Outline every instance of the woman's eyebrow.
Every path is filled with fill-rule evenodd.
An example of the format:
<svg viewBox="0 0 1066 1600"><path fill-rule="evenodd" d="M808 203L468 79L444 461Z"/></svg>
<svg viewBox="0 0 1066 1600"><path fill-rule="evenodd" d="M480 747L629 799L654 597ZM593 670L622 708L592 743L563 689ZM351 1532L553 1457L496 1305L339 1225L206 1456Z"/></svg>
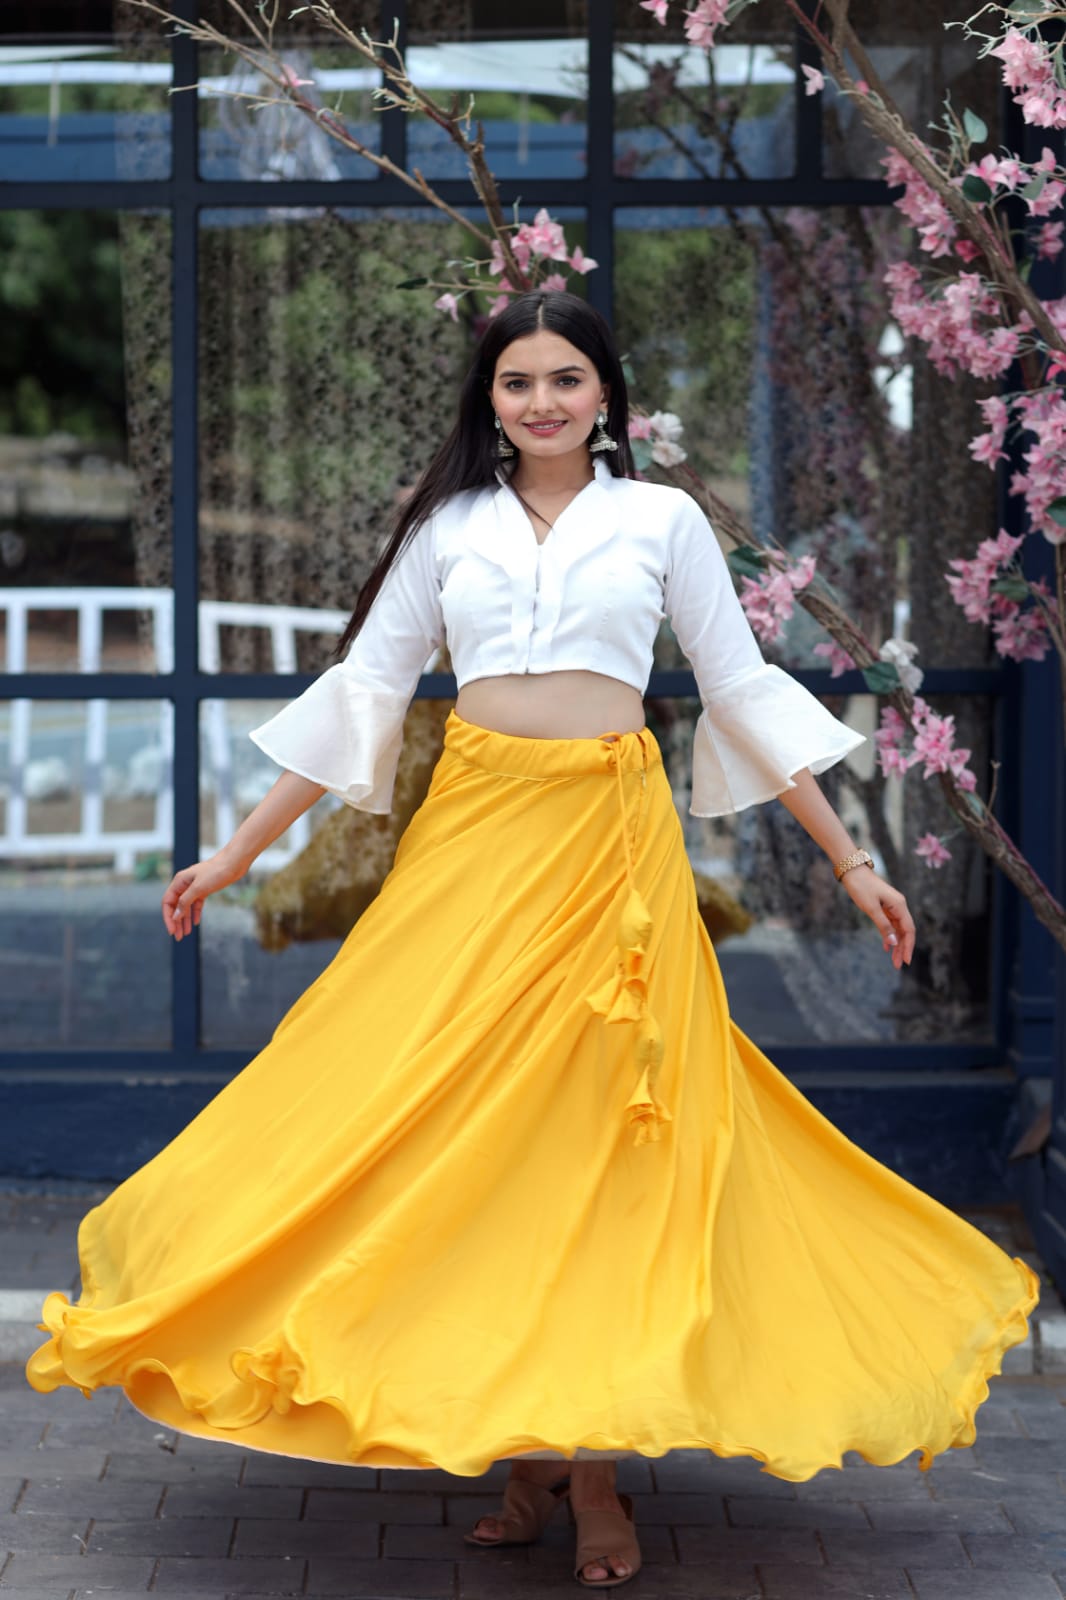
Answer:
<svg viewBox="0 0 1066 1600"><path fill-rule="evenodd" d="M547 375L556 375L571 371L578 371L582 372L586 369L577 364L571 364L553 370ZM525 377L530 375L527 373L511 369L506 370L498 375L502 378L515 376L520 377Z"/></svg>

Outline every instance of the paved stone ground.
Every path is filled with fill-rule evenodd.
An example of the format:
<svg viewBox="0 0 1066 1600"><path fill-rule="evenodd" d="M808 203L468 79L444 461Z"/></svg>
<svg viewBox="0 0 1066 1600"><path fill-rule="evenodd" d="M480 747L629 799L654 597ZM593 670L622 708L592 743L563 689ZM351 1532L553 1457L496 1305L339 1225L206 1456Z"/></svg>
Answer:
<svg viewBox="0 0 1066 1600"><path fill-rule="evenodd" d="M87 1191L48 1197L0 1192L0 1320L7 1318L0 1370L0 1595L27 1600L125 1600L148 1593L199 1600L345 1596L352 1600L530 1600L578 1593L570 1570L574 1531L567 1506L537 1546L481 1550L464 1545L460 1534L481 1512L495 1509L508 1466L499 1462L481 1478L320 1465L178 1435L139 1415L116 1389L101 1390L89 1401L72 1389L41 1397L25 1384L21 1355L41 1340L33 1325L46 1289L73 1288L75 1223L96 1197ZM891 1468L872 1468L850 1455L844 1466L796 1486L767 1476L748 1457L729 1461L699 1450L619 1463L618 1486L632 1493L645 1566L623 1591L635 1600L1061 1600L1066 1593L1066 1372L1055 1369L1059 1339L1019 1349L978 1414L978 1443L938 1457L930 1473L918 1474L915 1456ZM1015 1250L1036 1259L1017 1216L1001 1212L972 1218ZM1048 1332L1066 1319L1050 1287L1041 1321ZM1039 1371L1043 1349L1055 1370Z"/></svg>

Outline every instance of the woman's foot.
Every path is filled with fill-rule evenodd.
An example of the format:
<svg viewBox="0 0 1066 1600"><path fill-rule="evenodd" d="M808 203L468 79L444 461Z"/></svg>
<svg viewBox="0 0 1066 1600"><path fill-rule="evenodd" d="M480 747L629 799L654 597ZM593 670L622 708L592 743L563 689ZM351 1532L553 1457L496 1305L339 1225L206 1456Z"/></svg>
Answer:
<svg viewBox="0 0 1066 1600"><path fill-rule="evenodd" d="M572 1465L565 1460L529 1460L513 1459L510 1474L511 1479L525 1480L546 1488L552 1487L570 1474ZM471 1531L483 1542L488 1543L501 1540L505 1534L499 1516L489 1514L479 1518Z"/></svg>
<svg viewBox="0 0 1066 1600"><path fill-rule="evenodd" d="M601 1462L574 1462L570 1468L570 1500L575 1517L582 1511L593 1509L612 1511L624 1516L624 1509L615 1491L616 1463L611 1460ZM608 1567L602 1559L589 1561L579 1569L584 1578L596 1582L612 1577L628 1576L632 1571L632 1564L622 1557L607 1554Z"/></svg>

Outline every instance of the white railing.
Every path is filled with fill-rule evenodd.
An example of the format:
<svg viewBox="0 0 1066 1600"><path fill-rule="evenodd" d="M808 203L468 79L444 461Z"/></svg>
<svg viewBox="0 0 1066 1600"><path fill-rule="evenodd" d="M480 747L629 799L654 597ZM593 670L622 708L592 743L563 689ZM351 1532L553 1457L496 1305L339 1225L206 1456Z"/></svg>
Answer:
<svg viewBox="0 0 1066 1600"><path fill-rule="evenodd" d="M117 874L131 875L137 853L155 850L170 855L173 841L173 709L170 700L159 700L146 717L156 719L157 742L139 754L154 812L150 828L114 832L103 827L104 770L111 716L118 702L101 697L87 700L82 749L84 780L78 792L79 814L77 830L63 833L28 832L27 809L33 790L46 787L50 780L47 761L31 762L33 700L18 697L10 700L10 750L4 826L0 836L0 858L30 859L61 855L111 859ZM67 590L45 587L0 590L0 612L6 620L5 668L16 675L28 670L28 616L35 610L68 610L76 615L78 672L101 671L104 612L132 609L150 614L156 671L173 671L173 595L169 589L92 588ZM209 674L221 671L221 629L229 625L263 629L270 635L272 671L296 672L298 633L339 633L349 616L345 611L205 600L199 607L198 637L201 670ZM215 838L201 840L202 855L210 854L236 830L237 812L228 707L239 702L208 698L201 703L201 730L206 748L205 789L215 797ZM308 811L257 859L256 869L270 873L285 865L304 849L313 831ZM273 779L268 773L255 787L265 793ZM322 804L333 809L343 802L325 795ZM269 760L256 751L255 762Z"/></svg>
<svg viewBox="0 0 1066 1600"><path fill-rule="evenodd" d="M131 875L137 852L171 851L173 830L172 783L173 708L170 701L159 701L156 708L159 758L151 827L117 833L103 829L103 776L112 701L99 697L87 700L82 749L84 781L79 792L79 819L76 831L61 833L27 831L28 780L47 782L47 774L30 766L33 701L15 697L10 703L9 770L3 831L0 835L0 856L28 860L59 854L111 858L116 874ZM147 611L151 618L156 662L159 672L173 671L173 598L170 590L116 588L64 589L45 587L0 590L0 609L6 621L5 669L11 674L27 671L28 614L36 610L75 612L77 632L77 670L82 673L101 671L104 612L116 610Z"/></svg>
<svg viewBox="0 0 1066 1600"><path fill-rule="evenodd" d="M350 615L342 611L221 601L200 601L198 635L200 667L207 674L221 671L221 628L226 625L268 629L270 635L273 671L292 672L297 671L296 638L299 632L340 633ZM207 769L215 783L215 839L200 841L205 856L231 838L238 824L233 784L232 743L225 700L206 700L201 703L201 728L207 744ZM311 808L293 822L283 835L256 858L255 870L269 874L292 861L306 846L312 835ZM331 795L319 803L333 808L343 803Z"/></svg>

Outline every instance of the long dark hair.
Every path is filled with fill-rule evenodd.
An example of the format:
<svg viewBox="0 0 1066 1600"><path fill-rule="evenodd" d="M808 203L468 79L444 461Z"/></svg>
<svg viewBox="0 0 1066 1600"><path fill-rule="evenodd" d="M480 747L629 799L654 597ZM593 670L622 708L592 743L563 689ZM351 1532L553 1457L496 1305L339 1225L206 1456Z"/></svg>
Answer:
<svg viewBox="0 0 1066 1600"><path fill-rule="evenodd" d="M611 471L617 477L634 477L635 469L628 438L628 402L625 379L612 330L603 316L580 297L565 291L533 290L515 297L505 309L487 324L462 384L456 422L419 479L415 489L399 509L391 536L359 593L352 616L332 652L339 660L356 636L390 568L432 512L448 497L466 489L494 485L499 461L490 390L500 353L513 341L543 329L565 338L590 360L609 391L606 432L617 441L618 450L604 453Z"/></svg>

